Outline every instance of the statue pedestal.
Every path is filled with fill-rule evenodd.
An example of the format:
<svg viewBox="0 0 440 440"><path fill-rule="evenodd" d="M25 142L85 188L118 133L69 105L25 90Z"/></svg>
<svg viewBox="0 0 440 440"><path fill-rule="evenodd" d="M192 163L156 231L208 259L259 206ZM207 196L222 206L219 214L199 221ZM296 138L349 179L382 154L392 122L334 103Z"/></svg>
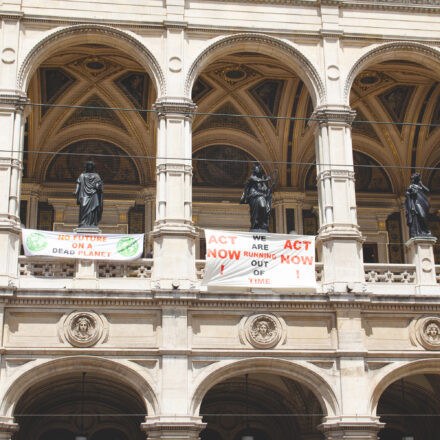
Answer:
<svg viewBox="0 0 440 440"><path fill-rule="evenodd" d="M407 241L406 245L410 251L411 261L416 267L416 280L418 293L438 293L438 288L436 278L435 265L433 247L437 240L437 238L432 236L421 236L419 237L414 237Z"/></svg>
<svg viewBox="0 0 440 440"><path fill-rule="evenodd" d="M94 234L101 234L102 232L102 230L97 227L77 227L79 228L75 228L74 231L75 233Z"/></svg>

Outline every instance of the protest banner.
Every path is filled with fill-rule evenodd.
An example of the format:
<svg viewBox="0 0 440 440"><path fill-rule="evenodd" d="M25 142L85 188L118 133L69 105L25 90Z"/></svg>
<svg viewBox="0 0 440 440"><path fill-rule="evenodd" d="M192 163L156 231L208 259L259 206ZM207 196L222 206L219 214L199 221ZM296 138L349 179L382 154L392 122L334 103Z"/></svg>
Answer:
<svg viewBox="0 0 440 440"><path fill-rule="evenodd" d="M123 260L127 261L136 259L141 257L143 250L143 246L144 234L90 234L46 231L40 230L22 229L22 241L24 250L26 256L44 256L62 258L95 259L96 260Z"/></svg>
<svg viewBox="0 0 440 440"><path fill-rule="evenodd" d="M254 288L316 290L315 261L315 237L294 235L228 231L205 230L206 244L207 251L205 273L202 284L211 287L247 287Z"/></svg>

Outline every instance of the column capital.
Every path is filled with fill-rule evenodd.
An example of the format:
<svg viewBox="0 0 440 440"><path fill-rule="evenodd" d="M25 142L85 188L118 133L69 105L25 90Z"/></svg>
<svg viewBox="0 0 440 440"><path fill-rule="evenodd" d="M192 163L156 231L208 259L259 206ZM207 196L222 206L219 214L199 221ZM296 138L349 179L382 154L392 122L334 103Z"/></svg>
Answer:
<svg viewBox="0 0 440 440"><path fill-rule="evenodd" d="M4 91L0 91L0 109L6 109L12 111L17 111L23 113L26 117L30 112L31 108L29 104L30 102L29 98L24 94L17 91L9 91L11 92Z"/></svg>
<svg viewBox="0 0 440 440"><path fill-rule="evenodd" d="M356 116L356 111L351 109L350 107L344 106L331 107L329 106L323 106L315 109L311 116L310 125L315 127L332 123L346 125L351 125Z"/></svg>
<svg viewBox="0 0 440 440"><path fill-rule="evenodd" d="M325 417L323 423L317 427L325 436L327 440L377 440L377 434L379 430L385 427L385 423L380 422L379 417L373 416L359 416L345 416Z"/></svg>
<svg viewBox="0 0 440 440"><path fill-rule="evenodd" d="M14 433L19 430L19 425L13 421L13 418L9 417L0 417L0 440L10 440L13 433Z"/></svg>
<svg viewBox="0 0 440 440"><path fill-rule="evenodd" d="M197 109L197 105L191 100L184 98L165 97L160 99L153 104L153 108L157 113L157 117L162 118L171 115L174 117L178 116L192 119L194 117L194 113Z"/></svg>
<svg viewBox="0 0 440 440"><path fill-rule="evenodd" d="M206 427L206 423L203 423L201 417L189 416L153 416L151 417L146 417L146 422L141 425L142 430L148 434L148 439L157 439L166 440L170 439L183 440L194 440L199 439L199 433Z"/></svg>

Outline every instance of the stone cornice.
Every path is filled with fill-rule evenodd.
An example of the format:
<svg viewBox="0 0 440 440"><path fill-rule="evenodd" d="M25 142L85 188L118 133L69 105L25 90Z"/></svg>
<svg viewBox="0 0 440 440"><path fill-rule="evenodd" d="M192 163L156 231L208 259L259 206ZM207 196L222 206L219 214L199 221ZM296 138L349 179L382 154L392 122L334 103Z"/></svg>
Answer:
<svg viewBox="0 0 440 440"><path fill-rule="evenodd" d="M208 310L227 309L237 312L248 310L262 309L284 311L301 311L333 313L333 311L357 308L365 313L373 313L377 311L382 311L410 313L440 313L439 295L422 296L413 294L402 295L397 284L395 294L347 293L343 294L301 293L283 295L274 293L257 298L255 292L250 299L249 292L222 294L210 294L198 293L194 290L185 292L170 291L170 297L155 298L153 294L144 291L134 292L130 295L119 291L115 292L106 291L104 298L102 290L98 292L80 292L76 295L71 292L62 292L58 289L37 292L33 289L31 293L22 289L14 289L14 294L3 289L0 298L1 303L8 307L20 307L47 308L47 306L62 307L111 307L129 309L129 308L160 309L164 307L174 306ZM193 294L184 298L176 295L185 296L186 292Z"/></svg>

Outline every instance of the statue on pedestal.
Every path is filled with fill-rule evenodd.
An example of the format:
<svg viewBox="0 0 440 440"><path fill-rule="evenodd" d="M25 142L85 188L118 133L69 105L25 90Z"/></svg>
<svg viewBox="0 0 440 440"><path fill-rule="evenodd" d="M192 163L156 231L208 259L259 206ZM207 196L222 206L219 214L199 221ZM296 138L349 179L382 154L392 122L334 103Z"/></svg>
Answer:
<svg viewBox="0 0 440 440"><path fill-rule="evenodd" d="M406 191L406 197L405 204L407 224L409 229L410 238L417 237L431 237L431 233L429 229L428 218L429 214L430 204L426 194L429 190L421 181L421 177L419 173L414 173L411 177L411 182Z"/></svg>
<svg viewBox="0 0 440 440"><path fill-rule="evenodd" d="M77 185L74 194L77 198L77 203L79 206L79 217L78 228L98 228L98 224L102 217L103 207L103 183L101 178L96 171L94 161L88 161L85 165L85 170L81 174L77 180Z"/></svg>
<svg viewBox="0 0 440 440"><path fill-rule="evenodd" d="M253 167L252 172L246 183L240 202L242 204L248 203L250 207L251 232L268 232L271 214L272 198L273 189L276 183L278 175L278 171L277 169L269 176L264 175L261 165L258 164Z"/></svg>

